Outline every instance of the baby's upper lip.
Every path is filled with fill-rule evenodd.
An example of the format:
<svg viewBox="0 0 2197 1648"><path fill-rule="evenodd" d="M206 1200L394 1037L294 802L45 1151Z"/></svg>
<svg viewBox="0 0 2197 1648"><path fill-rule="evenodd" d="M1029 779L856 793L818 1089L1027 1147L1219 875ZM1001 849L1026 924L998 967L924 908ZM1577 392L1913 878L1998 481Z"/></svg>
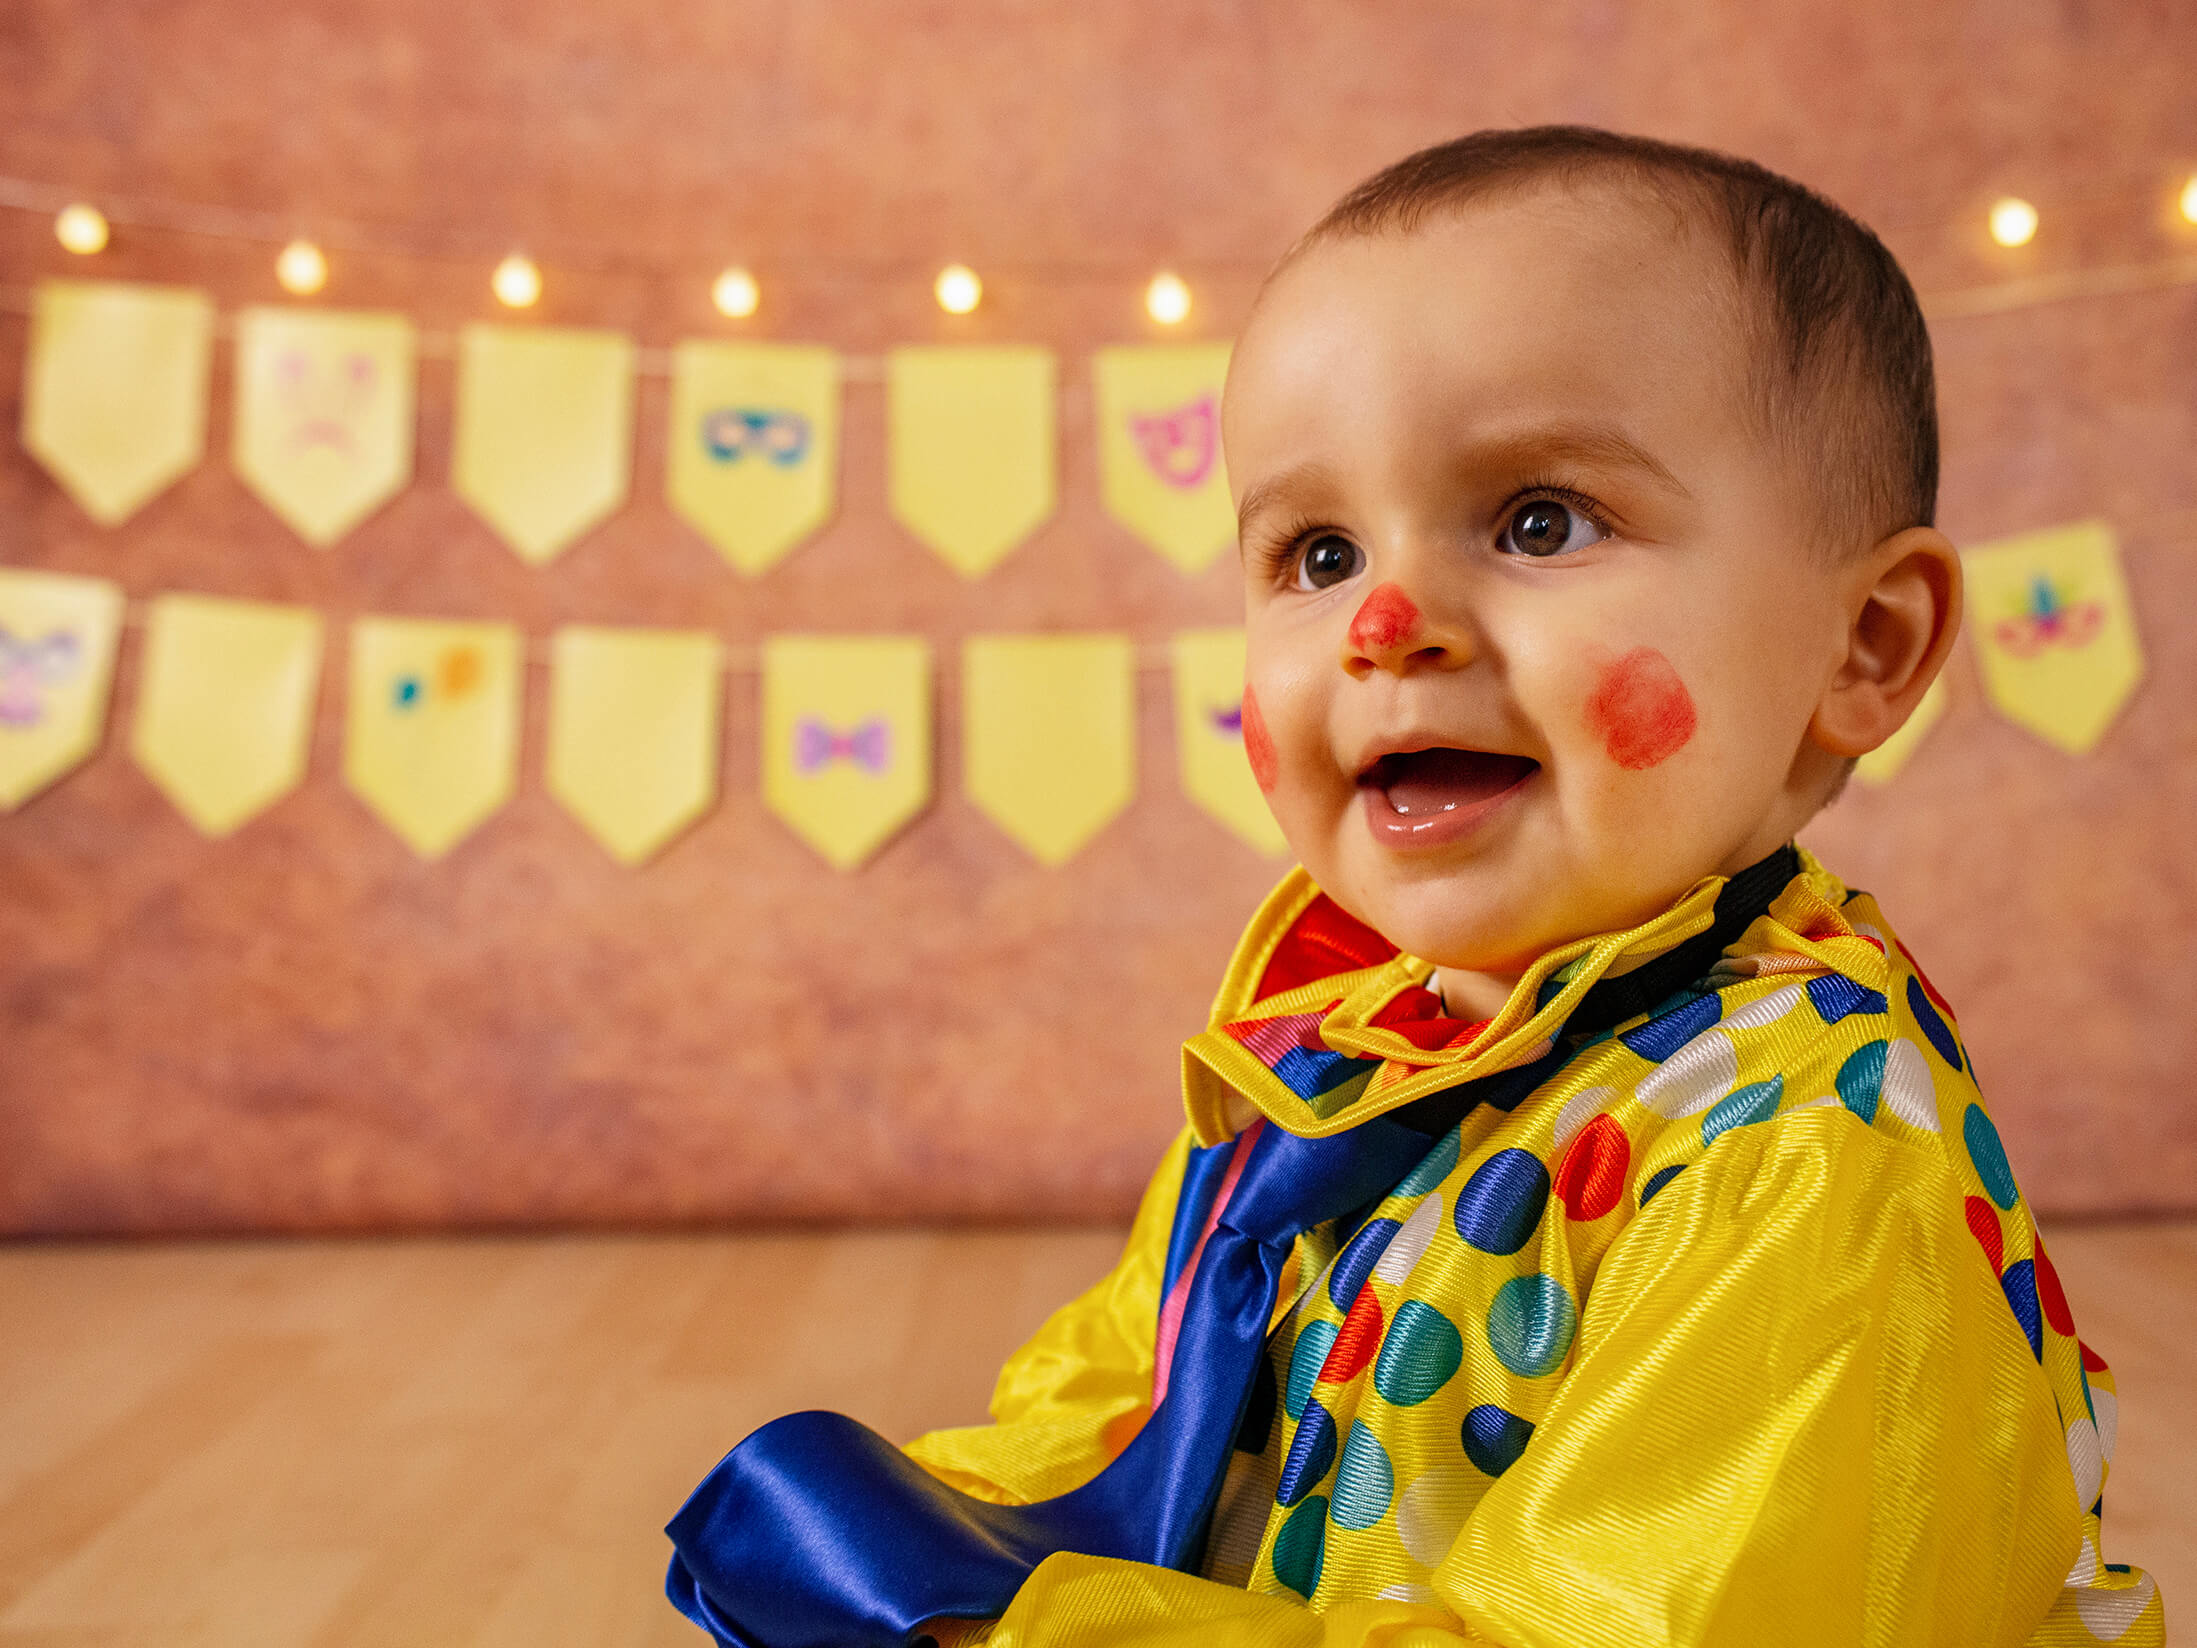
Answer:
<svg viewBox="0 0 2197 1648"><path fill-rule="evenodd" d="M1433 749L1453 749L1488 755L1518 755L1518 752L1505 751L1468 737L1462 738L1440 730L1414 730L1399 734L1383 735L1362 747L1353 769L1355 781L1361 785L1368 782L1387 757L1409 755Z"/></svg>

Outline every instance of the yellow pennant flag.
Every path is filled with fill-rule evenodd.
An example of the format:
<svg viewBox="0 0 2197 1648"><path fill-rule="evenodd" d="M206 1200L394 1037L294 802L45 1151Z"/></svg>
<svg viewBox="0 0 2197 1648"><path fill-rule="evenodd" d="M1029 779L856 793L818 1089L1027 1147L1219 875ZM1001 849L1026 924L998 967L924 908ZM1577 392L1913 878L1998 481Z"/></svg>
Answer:
<svg viewBox="0 0 2197 1648"><path fill-rule="evenodd" d="M606 331L474 324L460 334L453 463L453 486L524 561L536 565L546 563L623 504L630 480L635 348L629 337Z"/></svg>
<svg viewBox="0 0 2197 1648"><path fill-rule="evenodd" d="M1887 783L1906 763L1913 751L1944 713L1947 695L1943 674L1933 680L1907 721L1880 746L1857 759L1854 769L1855 776L1867 785L1880 786Z"/></svg>
<svg viewBox="0 0 2197 1648"><path fill-rule="evenodd" d="M22 418L22 443L96 522L115 526L199 463L203 450L214 309L205 293L183 288L57 280L40 283L33 296Z"/></svg>
<svg viewBox="0 0 2197 1648"><path fill-rule="evenodd" d="M309 609L171 593L149 602L140 685L130 747L137 763L195 827L212 838L227 835L295 788L306 772L322 654L322 620Z"/></svg>
<svg viewBox="0 0 2197 1648"><path fill-rule="evenodd" d="M673 507L743 573L762 573L820 527L832 513L838 468L840 391L838 356L823 346L688 341L673 350L667 494Z"/></svg>
<svg viewBox="0 0 2197 1648"><path fill-rule="evenodd" d="M347 785L422 858L437 858L509 800L516 786L524 656L519 632L508 624L366 617L352 625L344 771Z"/></svg>
<svg viewBox="0 0 2197 1648"><path fill-rule="evenodd" d="M720 647L708 632L613 629L574 625L561 628L553 636L546 780L549 792L623 864L640 864L708 809L717 791L720 715Z"/></svg>
<svg viewBox="0 0 2197 1648"><path fill-rule="evenodd" d="M1053 514L1056 501L1056 371L1053 353L1037 347L904 347L890 352L888 371L890 499L893 516L966 578L990 571Z"/></svg>
<svg viewBox="0 0 2197 1648"><path fill-rule="evenodd" d="M1236 541L1235 520L1221 454L1219 405L1230 353L1227 343L1103 348L1094 355L1093 366L1104 506L1110 515L1186 574L1200 572Z"/></svg>
<svg viewBox="0 0 2197 1648"><path fill-rule="evenodd" d="M1059 866L1075 854L1134 798L1134 650L1126 637L1093 634L1068 636L994 636L974 638L965 643L962 674L965 788L972 801L1042 863Z"/></svg>
<svg viewBox="0 0 2197 1648"><path fill-rule="evenodd" d="M1242 742L1242 710L1245 669L1245 637L1240 627L1178 632L1172 643L1178 753L1184 790L1197 805L1261 853L1278 856L1286 852L1286 843L1254 780Z"/></svg>
<svg viewBox="0 0 2197 1648"><path fill-rule="evenodd" d="M861 864L929 803L932 792L932 663L928 642L912 637L773 635L762 648L762 789L767 806L837 869L848 870Z"/></svg>
<svg viewBox="0 0 2197 1648"><path fill-rule="evenodd" d="M9 811L81 763L97 747L103 729L123 604L120 587L102 579L0 568L0 811Z"/></svg>
<svg viewBox="0 0 2197 1648"><path fill-rule="evenodd" d="M2097 743L2141 678L2144 665L2115 541L2108 526L2096 521L2022 535L1964 553L1968 620L1989 695L2007 717L2073 754L2087 752Z"/></svg>
<svg viewBox="0 0 2197 1648"><path fill-rule="evenodd" d="M324 548L342 536L409 483L413 464L415 335L411 322L399 315L258 307L242 310L236 321L236 401L231 460L239 475L261 500L308 542Z"/></svg>

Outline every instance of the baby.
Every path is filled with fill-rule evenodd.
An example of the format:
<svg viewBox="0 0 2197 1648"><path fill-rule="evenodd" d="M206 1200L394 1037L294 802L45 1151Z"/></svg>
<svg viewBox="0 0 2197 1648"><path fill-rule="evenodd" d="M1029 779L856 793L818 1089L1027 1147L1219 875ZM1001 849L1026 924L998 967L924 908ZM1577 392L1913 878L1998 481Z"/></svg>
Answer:
<svg viewBox="0 0 2197 1648"><path fill-rule="evenodd" d="M1870 232L1794 183L1726 157L1587 129L1485 132L1411 156L1354 190L1283 260L1235 346L1223 420L1247 585L1246 753L1300 863L1252 920L1184 1066L1189 1126L1158 1167L1116 1271L1043 1327L1000 1376L990 1426L928 1435L901 1451L836 1414L791 1415L735 1448L673 1520L672 1598L721 1642L771 1648L977 1640L1003 1645L1917 1645L2163 1643L2163 1607L2148 1576L2102 1560L2100 1499L2116 1412L2110 1377L2075 1323L1977 1089L1951 1012L1874 904L1790 843L1859 757L1898 730L1944 662L1960 619L1960 560L1932 523L1938 458L1930 345L1910 284Z"/></svg>

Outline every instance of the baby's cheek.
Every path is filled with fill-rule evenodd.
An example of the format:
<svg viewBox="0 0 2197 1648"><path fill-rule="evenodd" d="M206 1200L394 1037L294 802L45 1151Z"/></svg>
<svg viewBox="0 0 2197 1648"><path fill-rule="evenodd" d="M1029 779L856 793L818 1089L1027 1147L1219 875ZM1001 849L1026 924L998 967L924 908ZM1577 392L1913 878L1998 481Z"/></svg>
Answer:
<svg viewBox="0 0 2197 1648"><path fill-rule="evenodd" d="M1653 648L1638 646L1605 666L1585 708L1588 723L1613 761L1630 771L1654 767L1684 747L1696 731L1697 715L1691 696L1669 660Z"/></svg>
<svg viewBox="0 0 2197 1648"><path fill-rule="evenodd" d="M1254 777L1262 792L1271 794L1277 780L1278 764L1275 748L1252 689L1247 684L1242 701L1242 739L1246 755Z"/></svg>

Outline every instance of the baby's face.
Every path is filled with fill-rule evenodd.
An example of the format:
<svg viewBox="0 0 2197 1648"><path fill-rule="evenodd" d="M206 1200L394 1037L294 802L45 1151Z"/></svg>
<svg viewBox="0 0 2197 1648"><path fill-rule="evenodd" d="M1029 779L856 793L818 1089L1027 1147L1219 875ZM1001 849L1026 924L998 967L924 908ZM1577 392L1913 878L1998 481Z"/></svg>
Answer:
<svg viewBox="0 0 2197 1648"><path fill-rule="evenodd" d="M1227 465L1239 505L1248 602L1247 750L1291 847L1326 891L1394 942L1449 969L1499 976L1519 971L1554 942L1643 920L1704 875L1739 870L1777 847L1813 811L1837 764L1806 737L1816 703L1847 652L1848 618L1835 569L1810 548L1814 494L1747 414L1749 333L1720 253L1660 205L1594 185L1533 190L1438 214L1416 231L1328 241L1303 255L1270 285L1235 350L1224 410Z"/></svg>

